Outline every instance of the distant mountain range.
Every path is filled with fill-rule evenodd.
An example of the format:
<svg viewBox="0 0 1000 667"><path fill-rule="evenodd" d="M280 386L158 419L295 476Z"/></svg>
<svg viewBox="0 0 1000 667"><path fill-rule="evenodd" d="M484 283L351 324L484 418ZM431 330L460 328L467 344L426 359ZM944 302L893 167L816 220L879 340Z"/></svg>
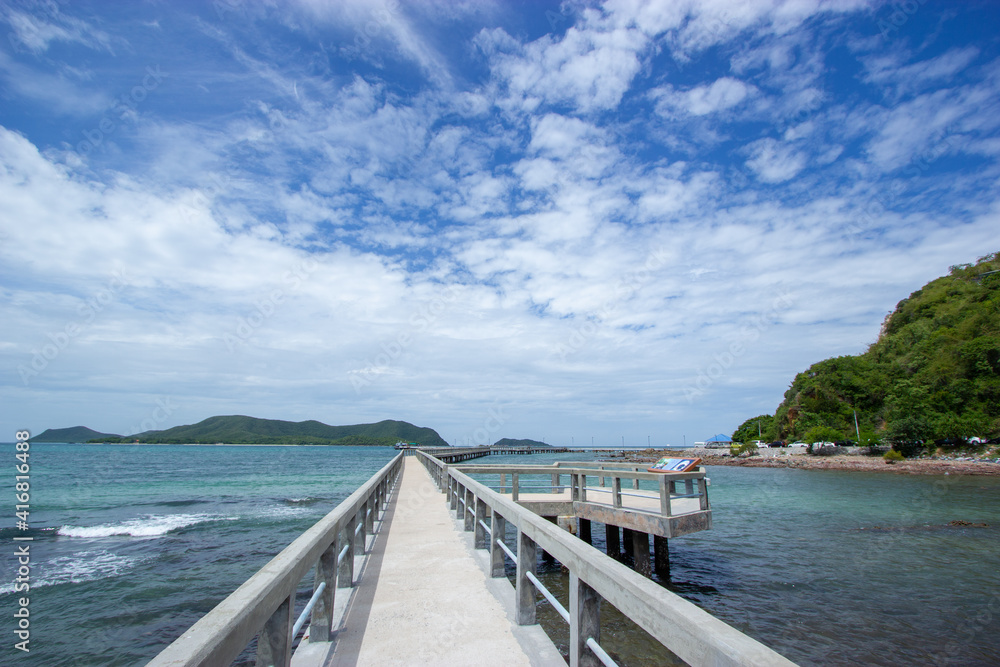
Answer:
<svg viewBox="0 0 1000 667"><path fill-rule="evenodd" d="M385 420L377 423L342 426L330 426L314 420L299 422L262 419L237 415L211 417L196 424L179 426L160 431L149 431L129 436L101 433L82 426L60 429L49 429L31 439L32 442L93 442L167 444L285 444L390 446L399 441L412 442L424 446L449 446L435 430L401 421Z"/></svg>
<svg viewBox="0 0 1000 667"><path fill-rule="evenodd" d="M550 444L529 439L516 439L504 438L492 444L493 446L506 447L530 447L534 448L545 447L553 447Z"/></svg>

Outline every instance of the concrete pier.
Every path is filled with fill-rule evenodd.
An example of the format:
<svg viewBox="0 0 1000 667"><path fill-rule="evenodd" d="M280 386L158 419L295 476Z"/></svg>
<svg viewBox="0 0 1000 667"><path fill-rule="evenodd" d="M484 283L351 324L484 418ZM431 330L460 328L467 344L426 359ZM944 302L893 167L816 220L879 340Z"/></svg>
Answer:
<svg viewBox="0 0 1000 667"><path fill-rule="evenodd" d="M360 665L467 664L504 666L560 664L563 659L539 626L518 626L514 620L513 588L505 578L491 578L487 553L474 551L463 521L455 521L424 467L414 457L406 457L397 494L385 515L383 529L379 532L338 631L332 659L324 664L339 667ZM509 599L506 607L496 593L505 593Z"/></svg>

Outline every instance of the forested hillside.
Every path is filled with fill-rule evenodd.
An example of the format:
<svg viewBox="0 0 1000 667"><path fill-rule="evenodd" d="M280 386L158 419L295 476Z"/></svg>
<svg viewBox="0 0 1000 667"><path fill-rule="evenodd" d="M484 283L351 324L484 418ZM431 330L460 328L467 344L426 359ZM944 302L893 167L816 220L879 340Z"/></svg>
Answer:
<svg viewBox="0 0 1000 667"><path fill-rule="evenodd" d="M386 420L377 423L342 426L332 426L313 420L298 422L262 419L237 415L211 417L196 424L179 426L161 431L150 431L134 435L102 440L108 442L134 442L160 444L207 444L222 443L245 444L301 444L390 446L401 440L427 446L447 446L446 442L431 428L419 427L404 421Z"/></svg>
<svg viewBox="0 0 1000 667"><path fill-rule="evenodd" d="M1000 434L1000 253L992 253L972 265L952 266L949 275L936 279L900 302L886 319L877 341L862 355L831 358L818 363L796 376L775 413L749 419L733 434L734 440L757 439L758 419L764 440L855 440L855 412L864 444L874 439L903 446L932 441L959 444L972 437L994 437Z"/></svg>

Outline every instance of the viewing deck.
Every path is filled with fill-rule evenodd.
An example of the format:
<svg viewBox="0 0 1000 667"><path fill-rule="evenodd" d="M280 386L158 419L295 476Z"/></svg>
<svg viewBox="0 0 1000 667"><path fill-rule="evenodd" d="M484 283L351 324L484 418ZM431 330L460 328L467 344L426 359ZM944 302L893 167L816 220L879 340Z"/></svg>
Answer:
<svg viewBox="0 0 1000 667"><path fill-rule="evenodd" d="M690 665L792 665L786 659L587 543L589 536L588 512L606 519L639 522L674 535L674 520L692 516L711 523L704 473L684 473L688 478L670 478L621 465L616 467L520 466L480 470L486 466L451 466L420 450L413 457L401 454L152 660L149 665L226 665L249 651L256 651L258 665L308 667L370 665L564 665L566 661L535 620L538 605L550 605L569 626L569 665L617 665L601 644L601 601L605 600ZM556 559L569 574L569 594L554 596L537 576L539 555ZM643 543L648 561L649 534L667 541L665 536L625 528L625 548L641 571ZM547 493L522 493L521 482L542 474L552 481ZM563 525L572 517L582 540L531 509L576 513L547 516ZM297 595L302 579L313 572L312 598ZM497 476L502 494L471 476ZM613 524L608 523L608 552L619 548L609 540ZM516 573L513 586L506 577L510 565ZM656 490L629 488L656 483Z"/></svg>

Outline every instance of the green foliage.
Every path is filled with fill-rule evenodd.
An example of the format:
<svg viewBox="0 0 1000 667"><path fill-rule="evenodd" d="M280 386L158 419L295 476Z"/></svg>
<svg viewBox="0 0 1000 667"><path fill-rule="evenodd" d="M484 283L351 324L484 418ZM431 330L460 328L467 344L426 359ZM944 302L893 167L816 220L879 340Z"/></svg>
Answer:
<svg viewBox="0 0 1000 667"><path fill-rule="evenodd" d="M854 439L856 412L860 431L871 435L862 437L862 446L880 439L908 452L935 440L958 444L973 436L991 437L1000 434L1000 273L983 275L1000 269L1000 253L992 253L972 265L953 266L949 275L932 281L900 302L884 323L879 339L862 355L831 358L817 363L794 378L773 418L774 439L809 440L805 435L822 426L840 432L839 438L825 437L821 440Z"/></svg>
<svg viewBox="0 0 1000 667"><path fill-rule="evenodd" d="M535 448L544 447L550 447L553 445L539 441L528 439L518 439L504 438L492 444L503 447L531 447Z"/></svg>
<svg viewBox="0 0 1000 667"><path fill-rule="evenodd" d="M736 429L731 437L734 442L745 443L760 440L766 442L771 442L776 439L776 429L773 416L764 414L747 420Z"/></svg>
<svg viewBox="0 0 1000 667"><path fill-rule="evenodd" d="M883 455L883 457L886 463L894 463L898 461L903 461L905 457L903 455L899 450L891 449Z"/></svg>
<svg viewBox="0 0 1000 667"><path fill-rule="evenodd" d="M829 442L833 443L844 440L844 435L838 430L828 426L816 426L807 431L802 438L807 444L812 445L818 442Z"/></svg>
<svg viewBox="0 0 1000 667"><path fill-rule="evenodd" d="M752 456L758 454L759 451L757 446L751 442L746 442L742 443L734 443L730 445L730 453L733 457L743 455Z"/></svg>

